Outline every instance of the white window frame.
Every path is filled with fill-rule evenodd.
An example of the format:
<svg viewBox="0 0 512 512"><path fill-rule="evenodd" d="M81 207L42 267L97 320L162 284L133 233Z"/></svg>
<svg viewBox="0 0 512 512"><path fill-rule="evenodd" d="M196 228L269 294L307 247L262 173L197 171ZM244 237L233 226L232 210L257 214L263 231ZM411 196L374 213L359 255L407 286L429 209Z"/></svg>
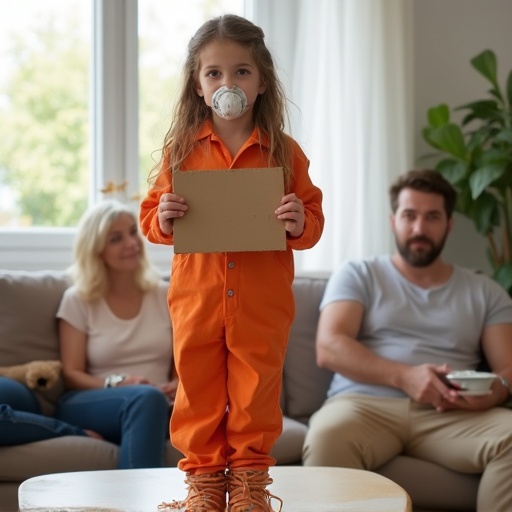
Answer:
<svg viewBox="0 0 512 512"><path fill-rule="evenodd" d="M118 185L127 181L127 198L139 193L138 94L138 47L137 0L93 0L93 31L91 121L91 187L89 191L90 204L99 201L103 195L100 190L108 181ZM63 270L72 263L72 248L76 228L33 228L21 229L9 228L0 228L0 269L19 270ZM148 249L151 258L162 271L167 272L173 248L148 244Z"/></svg>
<svg viewBox="0 0 512 512"><path fill-rule="evenodd" d="M95 148L93 156L95 179L90 182L97 187L91 191L91 201L95 202L102 198L98 185L102 186L111 180L115 184L127 182L127 196L137 195L139 180L138 117L138 42L137 19L137 0L94 0L93 73L93 118L91 139Z"/></svg>

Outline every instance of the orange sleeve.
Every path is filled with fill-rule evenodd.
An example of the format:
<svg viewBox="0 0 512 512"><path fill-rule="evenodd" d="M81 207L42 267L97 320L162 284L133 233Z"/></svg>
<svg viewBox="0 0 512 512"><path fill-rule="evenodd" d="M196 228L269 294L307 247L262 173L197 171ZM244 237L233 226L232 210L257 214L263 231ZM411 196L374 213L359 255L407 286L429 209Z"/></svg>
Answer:
<svg viewBox="0 0 512 512"><path fill-rule="evenodd" d="M140 206L139 221L143 235L151 242L160 244L173 245L174 242L173 235L166 235L161 231L158 220L158 207L161 194L172 192L172 177L170 172L160 173L155 181L154 185L149 190L146 196ZM168 168L164 158L163 169Z"/></svg>
<svg viewBox="0 0 512 512"><path fill-rule="evenodd" d="M309 165L309 161L295 141L294 142L293 180L291 188L291 192L295 193L297 197L303 201L305 217L304 231L300 236L296 237L287 236L287 244L291 249L300 250L308 249L314 246L319 240L322 234L324 225L324 217L322 209L322 201L323 195L321 190L313 184L308 173Z"/></svg>

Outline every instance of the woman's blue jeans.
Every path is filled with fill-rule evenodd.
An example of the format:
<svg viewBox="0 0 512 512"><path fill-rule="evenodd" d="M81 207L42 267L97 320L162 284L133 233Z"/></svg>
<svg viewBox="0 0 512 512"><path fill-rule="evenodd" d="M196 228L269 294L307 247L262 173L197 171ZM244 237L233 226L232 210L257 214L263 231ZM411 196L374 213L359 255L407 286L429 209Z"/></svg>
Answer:
<svg viewBox="0 0 512 512"><path fill-rule="evenodd" d="M169 418L169 405L166 397L158 388L148 385L134 385L111 388L74 391L66 392L59 401L55 415L59 419L79 426L84 429L96 431L107 440L120 446L118 468L142 468L163 466L166 440L168 436Z"/></svg>
<svg viewBox="0 0 512 512"><path fill-rule="evenodd" d="M40 406L33 392L26 386L10 378L0 377L0 446L15 445L44 440L66 435L83 436L87 435L82 428L42 415Z"/></svg>
<svg viewBox="0 0 512 512"><path fill-rule="evenodd" d="M65 393L59 401L54 418L42 415L38 401L31 390L14 380L0 377L0 445L14 445L43 440L66 435L87 435L84 430L93 430L109 441L119 445L119 453L118 468L133 468L158 467L163 466L166 440L168 435L169 407L165 395L155 387L146 385L126 386L114 388L73 391Z"/></svg>

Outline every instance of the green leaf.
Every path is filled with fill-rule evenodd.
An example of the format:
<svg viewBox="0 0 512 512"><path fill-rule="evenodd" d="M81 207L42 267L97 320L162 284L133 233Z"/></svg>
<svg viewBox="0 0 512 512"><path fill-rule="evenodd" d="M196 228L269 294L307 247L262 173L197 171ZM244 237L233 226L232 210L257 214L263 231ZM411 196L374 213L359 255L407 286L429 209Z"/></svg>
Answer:
<svg viewBox="0 0 512 512"><path fill-rule="evenodd" d="M473 219L472 210L473 204L474 202L471 196L469 185L467 180L466 183L463 183L458 186L457 187L458 192L456 204L456 210L463 215Z"/></svg>
<svg viewBox="0 0 512 512"><path fill-rule="evenodd" d="M461 110L466 109L470 110L475 118L488 119L494 117L499 111L497 102L494 100L483 100L472 102L458 107L454 110Z"/></svg>
<svg viewBox="0 0 512 512"><path fill-rule="evenodd" d="M477 199L487 187L500 178L503 174L506 168L506 165L495 163L497 164L490 164L478 169L470 176L469 181L472 198Z"/></svg>
<svg viewBox="0 0 512 512"><path fill-rule="evenodd" d="M473 200L469 208L469 215L472 219L476 228L481 234L486 235L493 230L494 227L499 226L500 219L498 206L494 197L489 192L484 192L475 200Z"/></svg>
<svg viewBox="0 0 512 512"><path fill-rule="evenodd" d="M499 149L501 148L493 148L483 153L478 167L482 167L491 165L496 166L505 166L510 163L512 157L510 151Z"/></svg>
<svg viewBox="0 0 512 512"><path fill-rule="evenodd" d="M503 97L498 85L496 85L496 88L493 88L488 91L488 93L496 98L501 102L499 103L503 103Z"/></svg>
<svg viewBox="0 0 512 512"><path fill-rule="evenodd" d="M512 70L511 70L508 76L506 84L506 88L507 94L508 104L511 109L512 107Z"/></svg>
<svg viewBox="0 0 512 512"><path fill-rule="evenodd" d="M462 121L462 126L465 126L476 118L483 121L499 121L502 115L502 111L495 100L483 100L481 101L475 101L456 108L455 110L470 110L464 117Z"/></svg>
<svg viewBox="0 0 512 512"><path fill-rule="evenodd" d="M496 89L498 89L497 84L497 64L496 57L495 53L491 50L485 50L470 60L471 63L476 70L493 84Z"/></svg>
<svg viewBox="0 0 512 512"><path fill-rule="evenodd" d="M512 291L512 263L506 263L496 269L492 277L505 288L510 295Z"/></svg>
<svg viewBox="0 0 512 512"><path fill-rule="evenodd" d="M458 126L452 123L447 124L437 128L433 128L428 131L428 141L435 147L456 157L463 160L467 158L467 152L462 131Z"/></svg>
<svg viewBox="0 0 512 512"><path fill-rule="evenodd" d="M496 134L495 141L498 142L504 142L509 144L512 145L512 129L502 130L497 136Z"/></svg>
<svg viewBox="0 0 512 512"><path fill-rule="evenodd" d="M467 144L467 147L472 156L478 155L482 151L482 147L490 136L490 129L488 126L484 126L479 129L475 131L471 134L470 138Z"/></svg>
<svg viewBox="0 0 512 512"><path fill-rule="evenodd" d="M435 128L448 124L450 120L450 114L449 107L445 104L438 105L440 106L430 108L427 112L427 117L430 127Z"/></svg>
<svg viewBox="0 0 512 512"><path fill-rule="evenodd" d="M497 73L497 62L495 53L491 50L485 50L474 57L470 61L474 68L478 70L483 76L493 83L497 82L496 81Z"/></svg>
<svg viewBox="0 0 512 512"><path fill-rule="evenodd" d="M436 170L441 173L443 177L453 185L457 184L465 177L467 170L467 164L458 160L450 159L445 159L438 163L436 167Z"/></svg>
<svg viewBox="0 0 512 512"><path fill-rule="evenodd" d="M436 149L441 150L441 148L432 140L430 135L431 133L434 129L429 126L422 128L422 134L425 141L429 144Z"/></svg>

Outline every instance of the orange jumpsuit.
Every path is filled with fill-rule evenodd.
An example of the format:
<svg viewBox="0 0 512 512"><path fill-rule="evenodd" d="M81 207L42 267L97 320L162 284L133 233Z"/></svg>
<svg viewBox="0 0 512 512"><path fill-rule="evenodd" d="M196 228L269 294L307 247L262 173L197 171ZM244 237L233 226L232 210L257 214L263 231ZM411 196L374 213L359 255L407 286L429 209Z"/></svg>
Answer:
<svg viewBox="0 0 512 512"><path fill-rule="evenodd" d="M294 276L293 249L306 249L315 245L321 236L324 220L321 207L322 193L311 181L308 174L309 160L294 142L294 176L291 190L304 202L305 224L301 237L288 237L286 251L175 254L173 258L170 288L168 297L173 326L175 363L180 382L170 424L172 444L186 456L178 463L181 470L197 474L213 472L227 468L251 467L256 470L265 470L276 461L268 454L282 430L282 413L280 407L281 377L289 331L295 312L292 284ZM268 167L268 141L256 128L234 159L207 121L198 135L196 147L183 166L184 170L211 170ZM159 228L157 213L160 195L172 191L171 172L161 175L141 205L140 220L143 232L152 243L173 244L173 236L164 235Z"/></svg>

